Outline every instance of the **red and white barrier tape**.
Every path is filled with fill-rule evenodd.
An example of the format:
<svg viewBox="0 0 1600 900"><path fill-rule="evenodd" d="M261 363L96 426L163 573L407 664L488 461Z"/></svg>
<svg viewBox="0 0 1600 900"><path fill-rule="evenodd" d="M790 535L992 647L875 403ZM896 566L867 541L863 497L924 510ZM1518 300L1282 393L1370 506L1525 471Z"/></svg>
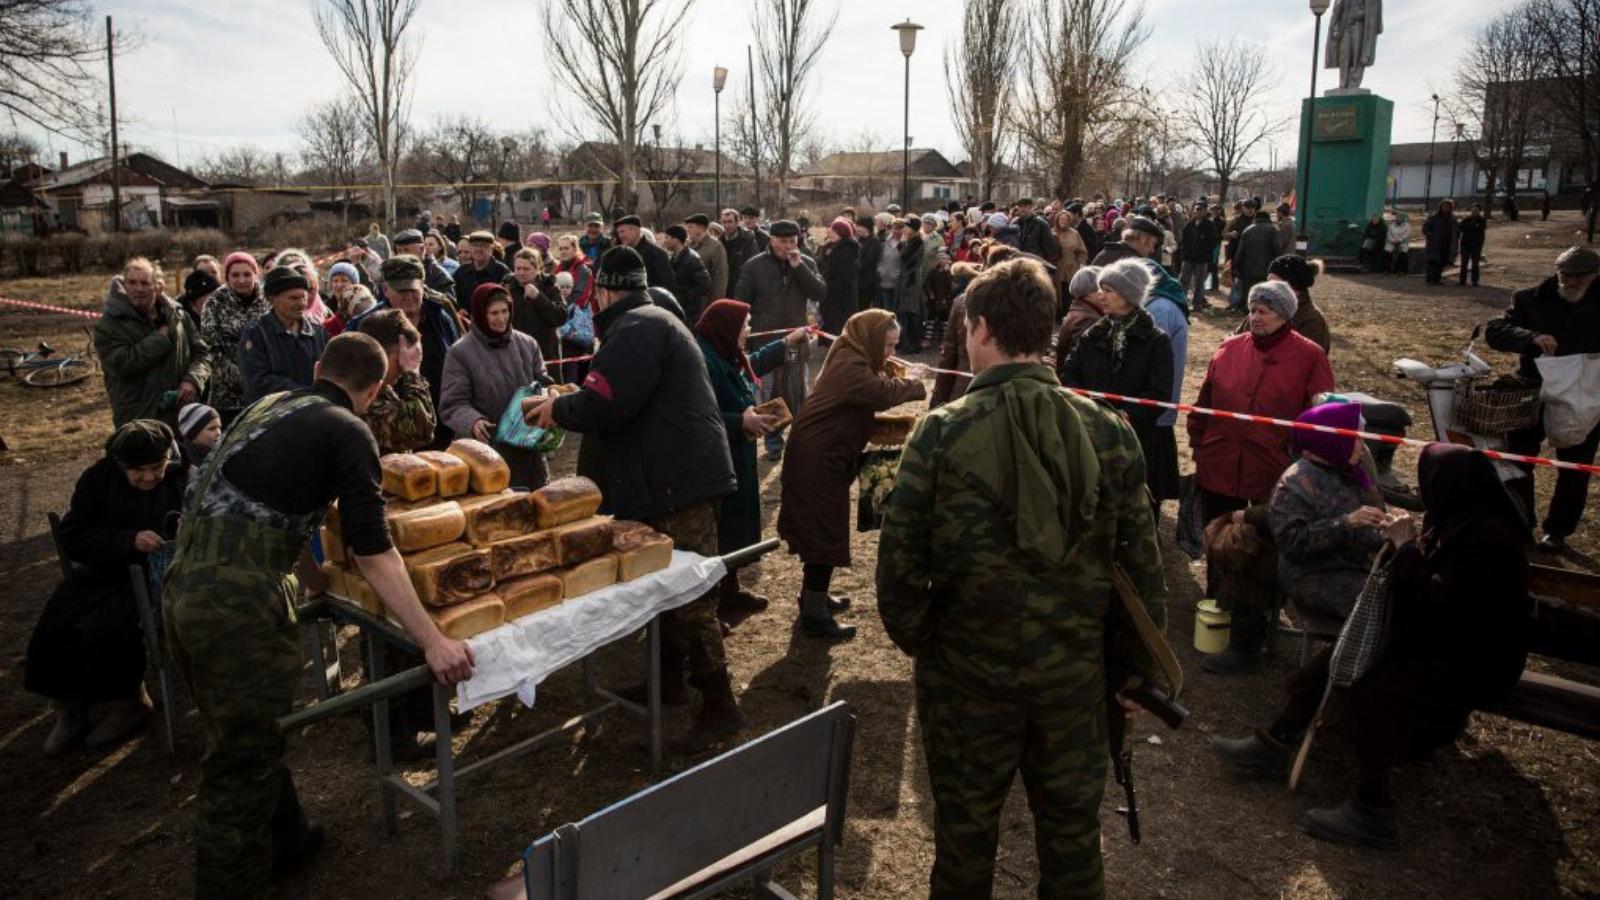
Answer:
<svg viewBox="0 0 1600 900"><path fill-rule="evenodd" d="M22 308L64 314L94 320L102 317L102 313L98 311L75 309L27 301L16 300L5 298L0 298L0 304Z"/></svg>

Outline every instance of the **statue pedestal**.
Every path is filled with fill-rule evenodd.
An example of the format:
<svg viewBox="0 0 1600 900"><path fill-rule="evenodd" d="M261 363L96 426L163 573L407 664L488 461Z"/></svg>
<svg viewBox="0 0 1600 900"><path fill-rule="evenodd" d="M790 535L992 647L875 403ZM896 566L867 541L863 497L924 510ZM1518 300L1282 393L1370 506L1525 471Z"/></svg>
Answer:
<svg viewBox="0 0 1600 900"><path fill-rule="evenodd" d="M1297 211L1301 227L1308 236L1308 253L1315 255L1358 256L1364 227L1370 216L1383 212L1389 161L1393 102L1376 95L1351 93L1314 99L1302 100L1296 178Z"/></svg>

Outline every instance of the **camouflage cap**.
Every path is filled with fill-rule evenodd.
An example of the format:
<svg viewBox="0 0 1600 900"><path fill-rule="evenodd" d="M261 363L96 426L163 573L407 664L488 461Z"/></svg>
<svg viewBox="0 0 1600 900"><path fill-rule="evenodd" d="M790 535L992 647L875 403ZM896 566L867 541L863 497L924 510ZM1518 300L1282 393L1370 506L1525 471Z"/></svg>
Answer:
<svg viewBox="0 0 1600 900"><path fill-rule="evenodd" d="M382 279L385 283L398 289L405 289L411 287L412 283L421 281L425 276L425 269L419 257L409 254L397 254L384 261L380 269Z"/></svg>

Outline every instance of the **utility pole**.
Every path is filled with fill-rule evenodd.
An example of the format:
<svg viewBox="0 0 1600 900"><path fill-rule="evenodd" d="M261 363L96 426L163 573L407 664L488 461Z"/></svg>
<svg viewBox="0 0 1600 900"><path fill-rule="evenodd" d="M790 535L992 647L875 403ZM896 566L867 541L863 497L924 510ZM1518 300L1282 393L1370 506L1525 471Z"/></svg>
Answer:
<svg viewBox="0 0 1600 900"><path fill-rule="evenodd" d="M114 40L112 16L106 15L106 34L111 133L112 219L112 231L121 231L121 192L119 164L120 159L117 124L116 85L114 70Z"/></svg>
<svg viewBox="0 0 1600 900"><path fill-rule="evenodd" d="M760 196L761 192L759 169L760 146L759 141L759 128L756 112L756 102L753 57L751 46L747 44L747 67L749 71L750 109L750 131L752 142L752 162L754 181L754 204L759 213L761 206Z"/></svg>

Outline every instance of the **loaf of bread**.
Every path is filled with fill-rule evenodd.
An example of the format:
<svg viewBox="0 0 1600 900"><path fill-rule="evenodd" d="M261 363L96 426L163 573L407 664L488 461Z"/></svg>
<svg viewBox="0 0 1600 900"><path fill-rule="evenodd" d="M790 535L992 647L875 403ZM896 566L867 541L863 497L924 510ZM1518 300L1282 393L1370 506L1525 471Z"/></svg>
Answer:
<svg viewBox="0 0 1600 900"><path fill-rule="evenodd" d="M491 567L497 582L502 582L508 579L547 571L559 566L559 557L554 532L541 531L495 542L488 546L491 562Z"/></svg>
<svg viewBox="0 0 1600 900"><path fill-rule="evenodd" d="M557 552L560 565L568 567L576 565L612 550L613 522L609 516L596 516L557 527L552 532L557 543Z"/></svg>
<svg viewBox="0 0 1600 900"><path fill-rule="evenodd" d="M526 493L512 493L498 496L491 502L475 505L466 513L466 540L474 546L481 547L502 540L525 535L536 530L536 513L530 495Z"/></svg>
<svg viewBox="0 0 1600 900"><path fill-rule="evenodd" d="M414 553L460 540L466 528L466 517L460 505L454 501L446 501L408 511L388 514L387 519L393 545L402 553Z"/></svg>
<svg viewBox="0 0 1600 900"><path fill-rule="evenodd" d="M502 600L496 593L490 592L448 607L428 610L441 632L451 638L462 640L482 633L498 626L506 620L506 609Z"/></svg>
<svg viewBox="0 0 1600 900"><path fill-rule="evenodd" d="M335 525L325 524L320 529L323 557L331 562L342 563L347 561L347 554L342 538L342 532ZM329 520L334 519L330 510Z"/></svg>
<svg viewBox="0 0 1600 900"><path fill-rule="evenodd" d="M382 474L381 485L383 491L406 500L417 500L435 495L437 488L437 478L434 468L413 453L384 454L379 460Z"/></svg>
<svg viewBox="0 0 1600 900"><path fill-rule="evenodd" d="M917 423L918 418L916 414L901 414L877 413L874 417L874 425L869 437L869 443L886 446L891 446L904 444Z"/></svg>
<svg viewBox="0 0 1600 900"><path fill-rule="evenodd" d="M474 510L514 494L510 489L494 494L472 494L460 497L455 501L460 505L464 512L470 513Z"/></svg>
<svg viewBox="0 0 1600 900"><path fill-rule="evenodd" d="M347 571L345 567L335 562L329 561L322 564L319 568L327 582L326 592L341 597L348 597L348 591L346 583Z"/></svg>
<svg viewBox="0 0 1600 900"><path fill-rule="evenodd" d="M614 530L613 548L619 560L618 582L626 582L666 568L671 564L674 541L670 538L638 522L617 522Z"/></svg>
<svg viewBox="0 0 1600 900"><path fill-rule="evenodd" d="M343 578L344 596L370 614L376 616L384 615L384 608L375 590L360 572L352 568L345 570Z"/></svg>
<svg viewBox="0 0 1600 900"><path fill-rule="evenodd" d="M547 392L552 395L558 396L576 393L579 389L579 386L574 384L555 384L547 387Z"/></svg>
<svg viewBox="0 0 1600 900"><path fill-rule="evenodd" d="M453 543L430 549L405 558L407 569L419 597L426 605L440 606L460 602L491 590L495 583L487 550L477 550L460 543Z"/></svg>
<svg viewBox="0 0 1600 900"><path fill-rule="evenodd" d="M568 599L592 592L616 583L619 567L617 554L607 553L574 566L558 570L557 573L563 585L563 597Z"/></svg>
<svg viewBox="0 0 1600 900"><path fill-rule="evenodd" d="M458 439L450 444L445 452L462 460L470 469L469 483L472 491L481 494L499 493L509 486L510 473L508 465L502 457L487 444L473 439Z"/></svg>
<svg viewBox="0 0 1600 900"><path fill-rule="evenodd" d="M571 476L558 479L531 493L531 498L537 513L537 528L548 529L594 516L603 501L599 487L590 479L580 476Z"/></svg>
<svg viewBox="0 0 1600 900"><path fill-rule="evenodd" d="M497 587L496 592L504 603L506 620L512 620L559 604L564 599L564 587L561 578L551 574L537 574L501 582Z"/></svg>
<svg viewBox="0 0 1600 900"><path fill-rule="evenodd" d="M471 471L469 466L459 457L440 451L421 451L415 455L434 468L437 478L437 495L446 498L463 495L469 492Z"/></svg>
<svg viewBox="0 0 1600 900"><path fill-rule="evenodd" d="M753 411L760 416L772 416L777 418L772 426L773 430L781 430L792 423L793 417L786 403L783 398L779 397L753 407Z"/></svg>

